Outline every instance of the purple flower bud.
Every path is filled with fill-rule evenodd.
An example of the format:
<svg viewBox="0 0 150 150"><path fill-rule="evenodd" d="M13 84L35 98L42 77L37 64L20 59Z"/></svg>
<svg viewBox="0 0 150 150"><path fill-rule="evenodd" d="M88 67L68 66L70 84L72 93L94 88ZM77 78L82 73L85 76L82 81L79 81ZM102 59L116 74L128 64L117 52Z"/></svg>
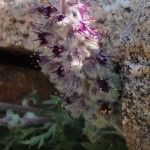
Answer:
<svg viewBox="0 0 150 150"><path fill-rule="evenodd" d="M72 116L77 117L78 117L85 111L86 107L84 100L84 97L82 96L78 96L80 95L74 96L73 95L70 97L70 101L72 101L72 103L68 105L66 105L66 109L67 109L71 112Z"/></svg>
<svg viewBox="0 0 150 150"><path fill-rule="evenodd" d="M41 66L48 63L49 62L49 58L47 56L43 56L38 54L39 65Z"/></svg>
<svg viewBox="0 0 150 150"><path fill-rule="evenodd" d="M78 31L80 34L84 34L86 32L90 33L89 34L89 35L94 36L95 36L95 34L91 29L87 27L85 23L81 22L80 21L80 26L78 30Z"/></svg>
<svg viewBox="0 0 150 150"><path fill-rule="evenodd" d="M44 14L45 8L40 6L35 6L31 8L30 11L31 13L35 14L36 13L40 14Z"/></svg>
<svg viewBox="0 0 150 150"><path fill-rule="evenodd" d="M43 24L36 23L32 23L32 28L34 31L40 31L42 29L43 25ZM38 32L34 32L36 33Z"/></svg>
<svg viewBox="0 0 150 150"><path fill-rule="evenodd" d="M79 11L81 14L82 18L84 18L84 16L87 12L87 11L86 7L83 7L79 9Z"/></svg>
<svg viewBox="0 0 150 150"><path fill-rule="evenodd" d="M108 66L109 57L104 55L103 52L104 51L99 51L99 52L94 54L93 57L94 58L98 61L100 65L105 66L105 67Z"/></svg>
<svg viewBox="0 0 150 150"><path fill-rule="evenodd" d="M87 58L89 59L85 59L83 63L83 69L86 75L90 78L96 78L97 76L97 71L99 70L99 66L98 62L91 58Z"/></svg>
<svg viewBox="0 0 150 150"><path fill-rule="evenodd" d="M41 56L40 63L41 69L42 67L42 72L43 72L48 75L52 75L50 74L55 73L57 72L57 69L61 66L59 64L55 63L54 62L51 57Z"/></svg>
<svg viewBox="0 0 150 150"><path fill-rule="evenodd" d="M75 101L73 100L76 99L80 97L77 92L74 92L71 96L67 97L64 98L64 99L67 104L71 104Z"/></svg>
<svg viewBox="0 0 150 150"><path fill-rule="evenodd" d="M38 40L40 41L40 45L44 45L48 44L48 42L46 38L47 33L43 32L39 33L38 34Z"/></svg>
<svg viewBox="0 0 150 150"><path fill-rule="evenodd" d="M80 58L80 50L77 48L75 48L73 52L73 55L78 58Z"/></svg>
<svg viewBox="0 0 150 150"><path fill-rule="evenodd" d="M81 78L78 76L68 72L66 72L64 77L59 79L62 79L60 80L59 81L56 87L56 88L61 89L59 90L63 92L61 93L65 93L67 95L72 95L72 92L73 94L76 90L77 93L82 93L83 88L82 85Z"/></svg>

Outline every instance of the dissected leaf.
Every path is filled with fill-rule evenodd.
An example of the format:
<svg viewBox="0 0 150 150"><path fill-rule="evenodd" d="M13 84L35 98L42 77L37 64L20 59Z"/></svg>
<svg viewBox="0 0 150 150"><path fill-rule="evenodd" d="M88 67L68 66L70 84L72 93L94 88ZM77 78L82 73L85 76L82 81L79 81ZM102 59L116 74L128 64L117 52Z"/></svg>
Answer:
<svg viewBox="0 0 150 150"><path fill-rule="evenodd" d="M57 103L62 101L60 97L56 96L51 96L52 99L48 100L43 102L43 104L57 104Z"/></svg>
<svg viewBox="0 0 150 150"><path fill-rule="evenodd" d="M33 137L31 139L24 141L20 141L20 143L27 145L31 146L30 147L34 145L38 144L38 148L41 148L44 144L44 140L48 139L49 138L50 138L52 142L55 138L56 134L56 124L53 124L49 129L49 130L44 133L41 134Z"/></svg>
<svg viewBox="0 0 150 150"><path fill-rule="evenodd" d="M34 104L32 105L36 105L41 107L42 105L42 101L38 95L36 90L34 90L34 91L22 100L22 105L24 106L28 106L30 101Z"/></svg>
<svg viewBox="0 0 150 150"><path fill-rule="evenodd" d="M37 128L31 127L32 128L25 129L20 132L23 134L24 138L30 135L37 130Z"/></svg>
<svg viewBox="0 0 150 150"><path fill-rule="evenodd" d="M5 146L4 150L10 150L10 149L12 145L16 140L17 139L13 139Z"/></svg>
<svg viewBox="0 0 150 150"><path fill-rule="evenodd" d="M39 149L44 145L44 138L42 137L38 146L38 150Z"/></svg>

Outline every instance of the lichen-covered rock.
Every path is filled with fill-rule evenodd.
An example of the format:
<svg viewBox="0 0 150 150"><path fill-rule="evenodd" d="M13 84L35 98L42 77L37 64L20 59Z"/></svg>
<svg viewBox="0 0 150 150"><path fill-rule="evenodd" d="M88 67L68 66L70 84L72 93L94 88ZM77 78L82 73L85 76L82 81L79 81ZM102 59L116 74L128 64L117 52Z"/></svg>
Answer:
<svg viewBox="0 0 150 150"><path fill-rule="evenodd" d="M150 0L144 0L138 3L134 10L129 22L121 36L120 40L122 44L122 55L124 59L123 61L122 68L123 96L122 94L123 102L123 108L124 122L123 120L124 127L124 131L126 138L128 144L129 150L150 150L150 60L150 17L149 19L150 13Z"/></svg>

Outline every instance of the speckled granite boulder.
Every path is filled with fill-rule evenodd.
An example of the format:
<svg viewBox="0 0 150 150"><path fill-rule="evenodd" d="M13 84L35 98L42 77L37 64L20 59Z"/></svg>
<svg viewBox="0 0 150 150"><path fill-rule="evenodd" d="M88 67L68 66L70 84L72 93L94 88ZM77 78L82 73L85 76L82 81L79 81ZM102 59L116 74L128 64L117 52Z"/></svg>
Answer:
<svg viewBox="0 0 150 150"><path fill-rule="evenodd" d="M48 99L52 93L53 95L56 90L55 90L53 85L49 82L48 78L41 73L40 70L36 70L31 66L30 61L32 64L32 58L30 58L30 54L32 55L34 50L35 52L37 48L33 43L34 35L31 29L31 22L36 19L30 16L29 9L27 5L28 0L0 0L0 101L7 102L15 103L20 101L24 97L30 93L31 93L33 89L37 90L39 96L44 99ZM35 66L35 61L32 66ZM25 68L27 62L28 66Z"/></svg>
<svg viewBox="0 0 150 150"><path fill-rule="evenodd" d="M21 48L23 48L27 50L35 50L35 46L34 46L32 41L34 36L31 30L31 22L34 20L32 19L29 13L28 7L26 6L27 2L27 0L4 0L0 0L0 41L0 47L14 47L19 49L22 50Z"/></svg>
<svg viewBox="0 0 150 150"><path fill-rule="evenodd" d="M122 79L124 88L123 89L123 108L124 122L123 120L124 127L124 131L126 138L128 144L129 150L150 150L150 16L150 0L143 0L138 2L128 23L124 31L121 36L120 40L122 44L122 55L124 59L122 67Z"/></svg>
<svg viewBox="0 0 150 150"><path fill-rule="evenodd" d="M118 57L120 53L119 50L118 45L119 47L119 37L123 27L127 24L127 20L132 12L134 1L135 0L91 0L93 1L89 1L95 6L97 6L97 10L95 9L94 8L93 13L97 21L99 27L100 26L104 26L105 31L106 29L106 35L104 39L103 37L103 42L105 46L105 48L110 54L111 55L115 55L115 53Z"/></svg>
<svg viewBox="0 0 150 150"><path fill-rule="evenodd" d="M36 50L37 48L33 43L34 35L31 30L31 22L35 22L35 18L30 16L30 14L27 5L26 5L29 0L0 0L0 13L3 15L0 15L0 47L19 47L29 50ZM94 7L93 11L94 15L97 20L98 26L102 25L104 26L107 33L105 38L103 42L105 43L106 50L110 51L110 53L117 53L118 52L118 48L117 48L119 43L118 41L121 30L127 22L126 21L132 11L131 1L135 1L133 0L93 0L89 1L91 2L93 6L97 6L96 9Z"/></svg>

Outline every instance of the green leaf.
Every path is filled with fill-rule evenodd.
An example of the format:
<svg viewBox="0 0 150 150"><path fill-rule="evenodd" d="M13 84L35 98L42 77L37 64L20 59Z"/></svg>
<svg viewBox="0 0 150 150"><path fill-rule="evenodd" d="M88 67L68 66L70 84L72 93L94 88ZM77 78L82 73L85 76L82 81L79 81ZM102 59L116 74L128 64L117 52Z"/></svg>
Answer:
<svg viewBox="0 0 150 150"><path fill-rule="evenodd" d="M37 92L37 90L34 90L34 91L22 100L22 105L24 106L28 106L29 105L29 101L30 101L35 105L37 105L41 107L42 105L42 101L38 95Z"/></svg>
<svg viewBox="0 0 150 150"><path fill-rule="evenodd" d="M33 137L29 140L24 141L20 141L20 143L27 145L31 146L30 147L40 142L40 141L42 137L43 136L39 135L34 137Z"/></svg>
<svg viewBox="0 0 150 150"><path fill-rule="evenodd" d="M13 144L16 140L17 139L11 139L11 141L10 142L6 144L5 148L2 150L9 150Z"/></svg>
<svg viewBox="0 0 150 150"><path fill-rule="evenodd" d="M39 149L44 145L44 138L42 137L38 146L38 150Z"/></svg>
<svg viewBox="0 0 150 150"><path fill-rule="evenodd" d="M64 124L69 123L71 120L72 122L72 119L67 111L63 108L58 108L56 112L54 113L54 117L57 117L55 118L61 120Z"/></svg>
<svg viewBox="0 0 150 150"><path fill-rule="evenodd" d="M58 135L61 141L60 148L61 146L62 150L72 150L72 148L69 142L66 137L66 135L64 133L63 127L60 121L58 121L57 124L57 129Z"/></svg>
<svg viewBox="0 0 150 150"><path fill-rule="evenodd" d="M51 136L51 141L55 140L56 134L56 123L52 125L49 129L47 134L49 135L47 136Z"/></svg>
<svg viewBox="0 0 150 150"><path fill-rule="evenodd" d="M30 147L34 145L38 144L38 148L41 148L44 144L44 140L48 139L49 138L50 138L52 142L55 138L56 136L56 124L53 124L48 130L48 131L42 134L35 136L28 140L24 141L20 141L20 143L27 145L31 146Z"/></svg>
<svg viewBox="0 0 150 150"><path fill-rule="evenodd" d="M52 99L50 100L44 101L43 104L57 104L57 103L62 101L60 97L56 96L51 96Z"/></svg>
<svg viewBox="0 0 150 150"><path fill-rule="evenodd" d="M25 129L20 132L22 133L24 138L30 135L36 131L38 129L36 128L32 128L34 127L26 129Z"/></svg>
<svg viewBox="0 0 150 150"><path fill-rule="evenodd" d="M35 104L41 106L42 102L41 98L38 96L37 91L38 90L34 90L31 94L33 100L33 104Z"/></svg>

